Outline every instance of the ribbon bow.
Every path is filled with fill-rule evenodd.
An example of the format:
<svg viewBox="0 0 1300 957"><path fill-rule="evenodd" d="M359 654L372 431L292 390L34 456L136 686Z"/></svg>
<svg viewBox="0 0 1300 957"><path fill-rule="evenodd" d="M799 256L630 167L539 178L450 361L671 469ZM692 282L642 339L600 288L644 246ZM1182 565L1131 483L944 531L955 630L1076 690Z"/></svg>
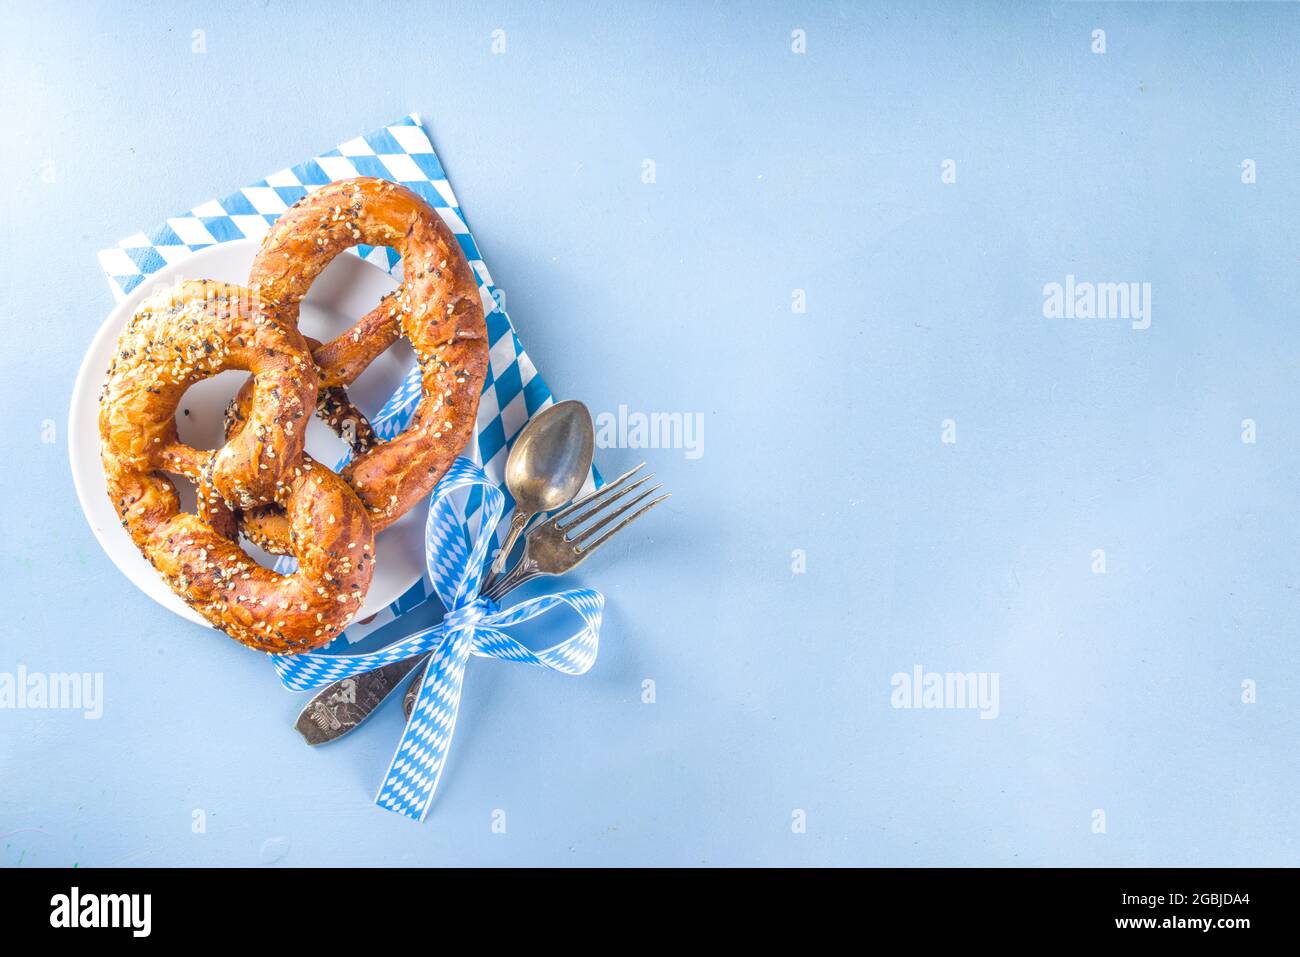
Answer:
<svg viewBox="0 0 1300 957"><path fill-rule="evenodd" d="M273 658L284 688L305 692L386 664L433 652L412 712L375 800L383 808L423 821L443 770L455 726L466 663L471 655L524 663L574 675L586 673L596 659L604 598L601 593L585 587L532 598L505 610L478 595L485 560L504 507L504 495L478 467L459 457L432 493L426 526L426 564L431 583L447 612L441 624L412 634L370 654L352 655L303 654ZM570 637L542 651L533 651L500 629L535 618L563 604L579 614L584 626ZM482 510L476 533L453 501L453 493L465 489L482 491Z"/></svg>

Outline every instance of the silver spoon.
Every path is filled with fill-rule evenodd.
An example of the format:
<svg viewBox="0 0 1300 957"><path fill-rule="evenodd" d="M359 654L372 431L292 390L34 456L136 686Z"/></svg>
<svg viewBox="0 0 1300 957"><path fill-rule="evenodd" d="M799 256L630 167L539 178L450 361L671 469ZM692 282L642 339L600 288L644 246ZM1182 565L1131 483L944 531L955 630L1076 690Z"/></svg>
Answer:
<svg viewBox="0 0 1300 957"><path fill-rule="evenodd" d="M590 412L581 401L567 400L553 405L530 420L516 440L506 462L504 476L508 490L515 502L515 512L501 548L495 557L483 587L488 587L501 572L517 540L535 515L555 510L568 503L578 494L590 471L594 453L594 428Z"/></svg>
<svg viewBox="0 0 1300 957"><path fill-rule="evenodd" d="M556 510L567 504L577 495L590 472L594 455L594 428L590 410L579 400L567 400L550 406L529 421L516 439L507 459L504 478L517 507L504 541L479 589L485 595L497 581L512 549L521 534L535 515ZM414 708L427 664L408 687L403 699L403 711L408 720Z"/></svg>

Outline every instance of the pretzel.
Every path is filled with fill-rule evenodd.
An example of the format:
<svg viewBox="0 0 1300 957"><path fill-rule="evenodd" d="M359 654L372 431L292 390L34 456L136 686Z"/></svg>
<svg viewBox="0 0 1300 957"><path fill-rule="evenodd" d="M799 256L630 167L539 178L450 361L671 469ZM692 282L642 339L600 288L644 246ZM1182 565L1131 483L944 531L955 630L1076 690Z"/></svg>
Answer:
<svg viewBox="0 0 1300 957"><path fill-rule="evenodd" d="M305 197L280 216L265 238L250 271L250 286L274 304L284 317L296 321L300 303L313 282L335 256L360 243L394 247L403 258L403 285L346 332L312 351L323 391L318 405L327 420L348 438L355 456L340 473L364 504L375 532L387 527L427 496L471 438L488 362L487 332L476 280L453 234L433 208L407 188L371 177L334 182ZM422 396L405 431L386 441L377 441L364 417L350 405L343 390L402 335L411 342L422 370ZM241 527L245 536L268 551L283 553L289 544L287 516L276 506L245 510ZM252 384L247 382L228 410L227 437L233 440L246 430Z"/></svg>
<svg viewBox="0 0 1300 957"><path fill-rule="evenodd" d="M111 501L133 541L175 592L209 621L243 644L268 652L290 653L324 646L353 619L370 584L374 559L373 531L363 507L345 483L327 469L312 466L301 455L306 420L314 406L318 382L305 339L264 301L239 286L192 280L144 300L120 336L100 400L101 455ZM182 395L194 383L228 369L242 369L254 373L249 414L240 433L215 452L198 450L179 441L174 415ZM284 577L257 564L238 547L232 508L270 502L284 505L290 527L289 538L300 569ZM199 484L199 514L182 513L175 485L163 473L182 474Z"/></svg>

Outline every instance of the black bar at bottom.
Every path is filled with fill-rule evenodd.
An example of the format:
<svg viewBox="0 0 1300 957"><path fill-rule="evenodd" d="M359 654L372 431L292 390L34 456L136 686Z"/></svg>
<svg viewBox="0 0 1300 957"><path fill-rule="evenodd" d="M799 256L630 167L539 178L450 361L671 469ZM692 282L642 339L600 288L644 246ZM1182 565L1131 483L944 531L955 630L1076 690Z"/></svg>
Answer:
<svg viewBox="0 0 1300 957"><path fill-rule="evenodd" d="M1031 869L539 870L267 869L97 869L0 871L0 911L6 935L93 938L215 942L220 940L339 945L353 938L381 948L408 937L413 927L430 944L428 921L449 923L470 934L477 925L490 936L507 927L533 924L544 939L559 930L542 931L543 925L623 925L635 936L704 925L730 932L850 926L860 938L891 927L921 931L926 947L948 940L969 942L974 931L983 942L1109 938L1180 943L1199 938L1225 944L1286 933L1294 913L1295 871L1280 869Z"/></svg>

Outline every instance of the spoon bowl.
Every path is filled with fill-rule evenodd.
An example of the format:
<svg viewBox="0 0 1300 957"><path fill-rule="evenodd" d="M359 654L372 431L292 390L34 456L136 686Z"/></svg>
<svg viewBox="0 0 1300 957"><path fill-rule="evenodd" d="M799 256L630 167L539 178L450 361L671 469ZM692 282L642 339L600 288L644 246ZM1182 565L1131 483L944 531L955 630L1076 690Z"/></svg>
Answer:
<svg viewBox="0 0 1300 957"><path fill-rule="evenodd" d="M506 484L518 508L535 513L555 510L570 501L580 490L589 473L594 453L594 429L591 416L585 405L577 400L567 400L553 405L539 414L525 427L510 453L505 468Z"/></svg>
<svg viewBox="0 0 1300 957"><path fill-rule="evenodd" d="M507 488L515 502L515 512L500 550L493 561L485 588L501 572L513 547L531 519L537 514L558 509L578 494L590 471L594 453L594 427L591 415L585 404L575 399L556 403L534 416L523 429L511 450L504 470Z"/></svg>

